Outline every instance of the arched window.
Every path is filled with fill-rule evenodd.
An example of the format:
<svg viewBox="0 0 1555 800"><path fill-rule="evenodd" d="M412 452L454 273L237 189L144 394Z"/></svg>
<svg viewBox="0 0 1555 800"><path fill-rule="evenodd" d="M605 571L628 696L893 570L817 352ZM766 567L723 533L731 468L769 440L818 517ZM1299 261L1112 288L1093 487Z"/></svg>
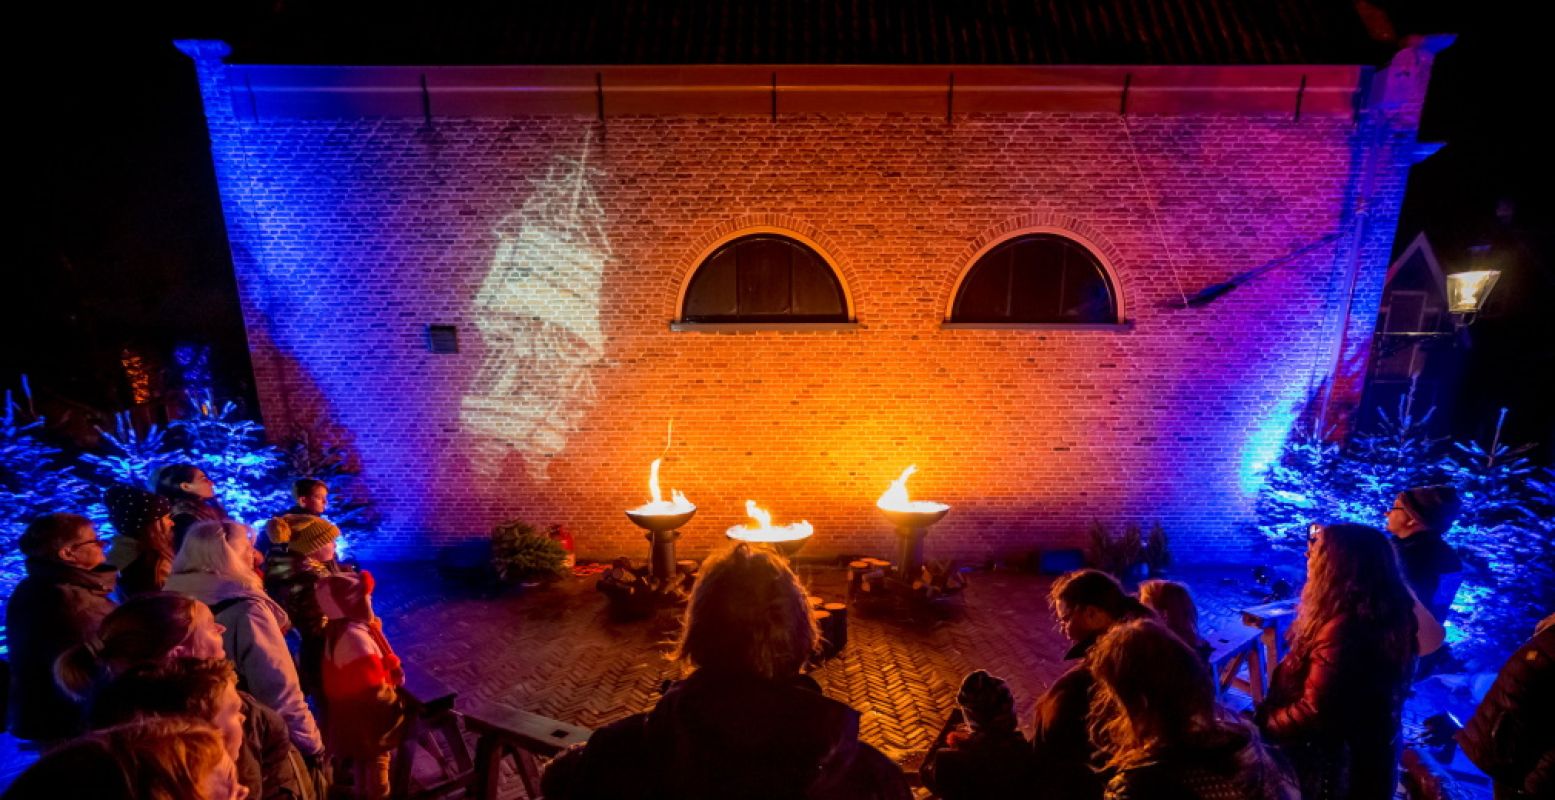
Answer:
<svg viewBox="0 0 1555 800"><path fill-rule="evenodd" d="M794 239L770 232L739 237L722 245L701 263L687 287L681 315L685 322L730 323L848 322L847 307L842 285L826 261L810 247Z"/></svg>
<svg viewBox="0 0 1555 800"><path fill-rule="evenodd" d="M999 244L982 255L963 279L954 303L950 323L1013 323L1118 324L1117 295L1102 264L1090 250L1072 239L1054 233L1034 233L1014 237Z"/></svg>

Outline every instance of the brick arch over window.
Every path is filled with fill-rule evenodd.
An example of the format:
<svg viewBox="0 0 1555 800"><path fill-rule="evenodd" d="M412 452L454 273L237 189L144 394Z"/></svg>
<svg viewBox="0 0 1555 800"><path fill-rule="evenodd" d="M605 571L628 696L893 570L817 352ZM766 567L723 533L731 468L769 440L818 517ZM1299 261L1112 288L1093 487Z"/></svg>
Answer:
<svg viewBox="0 0 1555 800"><path fill-rule="evenodd" d="M851 322L856 316L847 268L837 259L823 237L795 226L773 224L764 220L753 224L726 223L702 239L693 256L678 264L679 285L672 318L682 322L747 323L780 322ZM736 261L743 258L746 266L757 265L756 271L739 270L740 290L760 292L762 281L775 278L780 285L768 288L782 290L791 279L795 293L775 292L795 302L795 308L780 308L781 303L757 303L755 308L722 309L727 313L713 313L706 300L718 296L719 284L733 280ZM707 270L722 270L722 276L712 274ZM731 288L725 285L720 288L726 295ZM775 262L783 268L774 270ZM752 299L748 293L741 300Z"/></svg>
<svg viewBox="0 0 1555 800"><path fill-rule="evenodd" d="M1079 231L1071 219L1060 225L1047 215L1010 222L981 236L967 250L960 269L947 293L944 317L946 323L993 324L1118 325L1126 320L1124 295L1113 250Z"/></svg>

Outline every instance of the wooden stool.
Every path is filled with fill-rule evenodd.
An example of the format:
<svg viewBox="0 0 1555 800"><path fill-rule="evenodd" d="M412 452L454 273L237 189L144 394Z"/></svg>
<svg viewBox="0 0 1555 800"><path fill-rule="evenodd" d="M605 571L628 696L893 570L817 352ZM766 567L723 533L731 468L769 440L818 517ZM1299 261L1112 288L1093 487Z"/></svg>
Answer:
<svg viewBox="0 0 1555 800"><path fill-rule="evenodd" d="M406 700L409 719L405 737L396 752L390 776L391 796L399 798L426 798L440 796L452 789L467 785L473 772L473 764L459 724L459 715L453 710L457 693L436 678L406 663L402 694ZM426 785L412 785L413 767L417 749L425 750L439 766L440 776Z"/></svg>
<svg viewBox="0 0 1555 800"><path fill-rule="evenodd" d="M826 603L820 608L828 614L827 625L822 628L822 633L826 640L825 653L828 658L838 655L847 646L848 636L848 606L844 603Z"/></svg>
<svg viewBox="0 0 1555 800"><path fill-rule="evenodd" d="M465 715L465 728L478 736L473 777L470 783L469 796L486 800L495 800L498 796L501 766L504 757L512 757L528 797L540 797L540 769L535 757L552 757L569 746L587 741L592 733L591 729L562 722L529 712L488 706Z"/></svg>

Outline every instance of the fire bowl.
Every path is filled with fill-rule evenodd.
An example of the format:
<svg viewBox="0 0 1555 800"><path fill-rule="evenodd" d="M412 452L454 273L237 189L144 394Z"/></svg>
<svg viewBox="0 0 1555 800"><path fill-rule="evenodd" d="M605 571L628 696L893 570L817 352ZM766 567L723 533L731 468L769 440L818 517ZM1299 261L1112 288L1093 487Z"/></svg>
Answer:
<svg viewBox="0 0 1555 800"><path fill-rule="evenodd" d="M924 503L924 508L910 510L890 509L879 509L897 528L918 529L929 527L944 517L950 509L949 505ZM934 508L929 506L939 506Z"/></svg>
<svg viewBox="0 0 1555 800"><path fill-rule="evenodd" d="M791 559L804 545L810 539L810 534L795 538L774 539L761 536L759 530L736 526L726 530L726 535L731 541L744 542L753 546L764 546L772 548L786 559Z"/></svg>
<svg viewBox="0 0 1555 800"><path fill-rule="evenodd" d="M691 510L677 513L644 513L639 509L627 510L625 513L634 524L653 533L663 533L675 530L684 525L692 519L696 512L696 508L692 506Z"/></svg>

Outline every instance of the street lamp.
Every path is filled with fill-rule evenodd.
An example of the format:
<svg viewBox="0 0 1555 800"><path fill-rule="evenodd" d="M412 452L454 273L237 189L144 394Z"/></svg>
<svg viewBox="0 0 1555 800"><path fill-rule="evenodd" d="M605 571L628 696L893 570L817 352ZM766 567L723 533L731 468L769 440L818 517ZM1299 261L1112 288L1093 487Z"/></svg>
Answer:
<svg viewBox="0 0 1555 800"><path fill-rule="evenodd" d="M1449 313L1463 317L1462 324L1466 325L1472 323L1472 317L1480 311L1500 276L1500 271L1489 269L1456 273L1446 276L1446 290Z"/></svg>

